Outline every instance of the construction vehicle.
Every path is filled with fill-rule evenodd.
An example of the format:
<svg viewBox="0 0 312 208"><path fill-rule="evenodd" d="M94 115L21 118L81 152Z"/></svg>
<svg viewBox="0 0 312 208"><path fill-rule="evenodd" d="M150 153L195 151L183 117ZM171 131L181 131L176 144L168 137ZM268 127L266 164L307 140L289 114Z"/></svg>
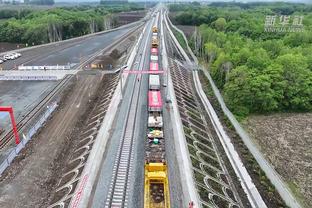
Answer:
<svg viewBox="0 0 312 208"><path fill-rule="evenodd" d="M149 77L148 108L148 122L147 137L145 141L145 165L144 172L145 170L144 179L144 208L170 208L169 186L165 153L165 136L163 130L163 123L162 110L163 106L160 85L160 75L151 74ZM150 71L154 72L158 72L158 40L157 35L152 37L152 43L150 65ZM153 26L153 33L157 33L157 27Z"/></svg>
<svg viewBox="0 0 312 208"><path fill-rule="evenodd" d="M155 37L153 37L152 40L152 48L157 48L159 44L158 39Z"/></svg>
<svg viewBox="0 0 312 208"><path fill-rule="evenodd" d="M170 208L169 186L168 181L167 171L167 167L165 163L146 163L145 166L145 175L144 196L145 194L144 201L144 208Z"/></svg>
<svg viewBox="0 0 312 208"><path fill-rule="evenodd" d="M153 33L157 33L158 31L158 30L157 26L153 26L152 31Z"/></svg>
<svg viewBox="0 0 312 208"><path fill-rule="evenodd" d="M158 138L163 138L163 131L155 128L150 128L148 133L147 134L148 138L156 138L160 139Z"/></svg>

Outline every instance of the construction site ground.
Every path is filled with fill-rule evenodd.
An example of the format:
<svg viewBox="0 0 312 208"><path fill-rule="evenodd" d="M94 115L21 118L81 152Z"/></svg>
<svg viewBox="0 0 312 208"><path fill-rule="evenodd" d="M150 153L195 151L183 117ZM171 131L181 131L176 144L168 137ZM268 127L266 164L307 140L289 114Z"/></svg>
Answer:
<svg viewBox="0 0 312 208"><path fill-rule="evenodd" d="M36 104L40 102L43 98L45 96L56 86L59 81L0 81L0 106L12 106L14 109L15 120L20 120L25 113L32 109ZM0 113L0 127L4 128L7 130L11 128L9 113Z"/></svg>
<svg viewBox="0 0 312 208"><path fill-rule="evenodd" d="M90 112L98 98L99 93L106 89L106 83L111 79L110 75L105 75L105 71L95 70L88 70L86 71L80 71L77 75L73 76L68 86L62 92L59 96L61 97L59 106L46 123L32 139L14 160L12 164L7 169L0 177L0 207L12 208L21 207L47 207L53 198L53 193L61 176L61 171L65 166L75 146L75 140L86 121ZM125 61L126 55L119 58L111 57L116 64L121 64ZM133 35L125 40L130 48L136 39ZM114 49L121 53L125 50L119 43ZM28 91L29 95L33 95L31 91Z"/></svg>
<svg viewBox="0 0 312 208"><path fill-rule="evenodd" d="M244 126L266 157L276 170L284 179L295 193L305 207L312 207L312 126L312 113L282 113L284 114L263 115L251 116L245 121Z"/></svg>
<svg viewBox="0 0 312 208"><path fill-rule="evenodd" d="M65 163L67 154L78 130L79 125L84 119L84 114L88 108L90 99L96 92L96 90L101 80L101 75L78 75L72 79L70 87L65 90L63 94L63 98L57 111L53 113L53 117L49 120L44 128L37 134L3 174L0 179L0 207L43 207L49 197L50 193L58 179L58 171Z"/></svg>

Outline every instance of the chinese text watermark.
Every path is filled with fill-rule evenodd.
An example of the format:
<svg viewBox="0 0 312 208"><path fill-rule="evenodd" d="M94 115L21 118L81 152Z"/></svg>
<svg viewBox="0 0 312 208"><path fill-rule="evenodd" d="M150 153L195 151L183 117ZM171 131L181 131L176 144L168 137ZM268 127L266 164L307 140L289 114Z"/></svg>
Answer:
<svg viewBox="0 0 312 208"><path fill-rule="evenodd" d="M280 33L288 32L302 32L304 31L304 27L302 22L303 20L303 16L296 15L294 16L280 15L282 16L273 15L269 15L265 17L264 30L266 32L282 32Z"/></svg>

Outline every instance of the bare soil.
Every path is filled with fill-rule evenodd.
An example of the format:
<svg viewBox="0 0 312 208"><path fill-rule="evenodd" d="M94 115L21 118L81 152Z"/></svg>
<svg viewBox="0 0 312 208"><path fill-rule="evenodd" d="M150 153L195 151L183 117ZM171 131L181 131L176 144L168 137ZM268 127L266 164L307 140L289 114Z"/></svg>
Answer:
<svg viewBox="0 0 312 208"><path fill-rule="evenodd" d="M4 42L0 42L0 53L3 52L11 50L19 49L25 47L25 45L24 44L10 43Z"/></svg>
<svg viewBox="0 0 312 208"><path fill-rule="evenodd" d="M98 71L91 70L89 71L83 71L72 78L70 85L62 92L59 106L45 125L34 137L14 160L10 166L0 177L0 207L12 208L29 207L36 208L47 207L49 204L63 170L66 166L75 146L75 142L78 138L79 133L88 117L91 110L98 99L98 95L106 89L106 84L111 77ZM126 42L129 47L134 43L135 38L131 35ZM111 56L108 61L116 63L122 59L118 60ZM117 51L124 51L123 46L117 45ZM107 52L110 56L111 51Z"/></svg>
<svg viewBox="0 0 312 208"><path fill-rule="evenodd" d="M113 69L118 68L118 66L125 64L125 55L129 54L133 44L134 44L137 39L139 33L137 32L135 32L135 33L121 42L123 43L118 45L111 51L105 52L101 55L95 58L92 62L93 63L95 63L103 65L103 70L109 70ZM110 67L111 64L111 69Z"/></svg>
<svg viewBox="0 0 312 208"><path fill-rule="evenodd" d="M195 31L195 26L185 25L176 25L179 29L183 31L183 32L187 38L188 39L190 39L194 33Z"/></svg>
<svg viewBox="0 0 312 208"><path fill-rule="evenodd" d="M290 185L292 189L303 203L305 207L312 207L312 113L286 113L282 114L249 116L244 125L245 128L256 142L259 146L261 150L276 170Z"/></svg>
<svg viewBox="0 0 312 208"><path fill-rule="evenodd" d="M141 19L146 15L146 11L142 11L142 10L140 11L135 11L125 12L121 12L117 14L116 13L117 23L118 25L122 25L131 23L137 21Z"/></svg>

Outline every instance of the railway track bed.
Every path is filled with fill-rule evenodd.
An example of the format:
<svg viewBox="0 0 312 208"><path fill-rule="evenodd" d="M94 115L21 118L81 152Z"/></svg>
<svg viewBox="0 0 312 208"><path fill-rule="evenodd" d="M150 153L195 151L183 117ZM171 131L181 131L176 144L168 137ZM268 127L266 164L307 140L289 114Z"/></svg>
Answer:
<svg viewBox="0 0 312 208"><path fill-rule="evenodd" d="M82 123L82 128L79 132L75 140L73 145L74 147L64 167L61 172L60 177L56 186L53 192L53 196L49 207L68 207L71 200L74 194L76 187L78 183L81 178L81 174L88 158L89 154L92 149L93 145L104 118L114 92L116 87L118 83L118 75L114 74L106 75L106 79L102 81L104 85L100 89L101 92L96 99L91 111Z"/></svg>

